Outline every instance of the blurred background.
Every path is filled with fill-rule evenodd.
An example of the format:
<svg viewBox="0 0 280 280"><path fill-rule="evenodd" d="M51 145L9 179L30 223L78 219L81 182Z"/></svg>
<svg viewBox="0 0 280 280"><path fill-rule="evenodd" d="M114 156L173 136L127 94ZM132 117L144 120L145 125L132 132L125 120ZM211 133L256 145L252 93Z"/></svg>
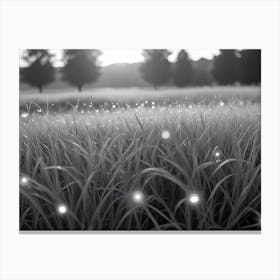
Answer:
<svg viewBox="0 0 280 280"><path fill-rule="evenodd" d="M108 110L122 108L143 106L154 107L153 102L160 106L172 105L186 102L191 106L196 104L243 103L260 103L261 63L261 50L238 50L234 49L220 50L187 50L183 49L171 50L166 49L122 50L74 49L57 50L51 49L31 49L20 51L20 112L47 112L51 111L58 112L63 112L71 110L76 106L80 111L89 111L97 109Z"/></svg>
<svg viewBox="0 0 280 280"><path fill-rule="evenodd" d="M184 50L170 50L164 49L142 50L97 50L91 49L75 50L33 49L33 50L20 50L20 93L41 92L63 92L75 89L80 91L93 88L118 88L141 87L152 87L156 89L163 87L189 87L223 85L242 85L261 84L261 50Z"/></svg>

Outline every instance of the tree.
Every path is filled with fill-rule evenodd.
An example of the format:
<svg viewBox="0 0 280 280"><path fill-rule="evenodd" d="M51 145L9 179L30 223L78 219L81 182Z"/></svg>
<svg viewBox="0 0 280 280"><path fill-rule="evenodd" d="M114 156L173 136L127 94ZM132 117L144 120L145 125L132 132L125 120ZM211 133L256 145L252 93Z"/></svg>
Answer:
<svg viewBox="0 0 280 280"><path fill-rule="evenodd" d="M171 65L169 61L168 62L168 57L171 53L167 50L163 49L145 49L147 50L143 50L144 62L141 64L139 69L141 74L142 78L149 83L152 84L155 89L162 85L167 84L170 78L171 72Z"/></svg>
<svg viewBox="0 0 280 280"><path fill-rule="evenodd" d="M51 60L53 56L48 50L40 49L31 49L25 51L22 58L27 64L27 67L24 67L21 72L21 77L20 77L22 81L27 83L34 87L38 87L40 94L42 91L44 86L49 83L53 82L55 78L55 70L52 64Z"/></svg>
<svg viewBox="0 0 280 280"><path fill-rule="evenodd" d="M211 72L213 67L213 62L214 61L203 58L198 59L200 60L194 61L193 62L193 75L192 84L195 86L200 86L211 85L213 82L213 77Z"/></svg>
<svg viewBox="0 0 280 280"><path fill-rule="evenodd" d="M214 59L214 64L213 75L217 83L224 85L229 84L233 84L239 80L240 73L238 53L236 50L220 50L221 53Z"/></svg>
<svg viewBox="0 0 280 280"><path fill-rule="evenodd" d="M244 50L240 51L240 58L241 78L241 83L246 84L259 84L261 81L261 50Z"/></svg>
<svg viewBox="0 0 280 280"><path fill-rule="evenodd" d="M88 83L92 83L96 81L100 75L100 68L97 64L97 60L101 53L99 50L91 49L84 49L78 50L65 50L64 53L65 67L64 65L63 71L64 79L78 88L79 92L81 92L84 85Z"/></svg>
<svg viewBox="0 0 280 280"><path fill-rule="evenodd" d="M193 71L192 62L188 54L185 50L181 50L178 54L177 59L174 66L174 71L173 76L174 84L178 87L184 87L190 85L192 82L193 75Z"/></svg>

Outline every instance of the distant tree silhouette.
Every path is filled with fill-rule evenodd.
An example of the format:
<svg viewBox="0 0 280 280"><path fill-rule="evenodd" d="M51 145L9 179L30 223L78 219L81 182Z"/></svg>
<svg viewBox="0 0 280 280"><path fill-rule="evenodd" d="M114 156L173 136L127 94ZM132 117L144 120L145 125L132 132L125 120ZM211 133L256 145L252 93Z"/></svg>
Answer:
<svg viewBox="0 0 280 280"><path fill-rule="evenodd" d="M189 85L192 83L193 73L193 68L191 59L190 59L188 54L185 50L181 50L177 55L177 59L174 66L173 78L175 86L180 87L184 87Z"/></svg>
<svg viewBox="0 0 280 280"><path fill-rule="evenodd" d="M88 83L92 83L97 81L97 80L100 75L100 68L97 64L97 60L101 52L95 49L78 49L74 50L64 50L64 57L65 65L63 69L63 73L64 79L73 85L77 87L79 91L82 91L83 86Z"/></svg>
<svg viewBox="0 0 280 280"><path fill-rule="evenodd" d="M34 87L38 87L40 94L43 90L43 87L47 84L52 82L55 78L55 70L52 64L51 59L53 55L48 52L50 51L43 49L31 49L25 51L22 58L27 64L28 66L23 68L21 71L20 76L22 82L25 82Z"/></svg>
<svg viewBox="0 0 280 280"><path fill-rule="evenodd" d="M228 84L232 84L238 81L239 81L240 72L239 63L238 52L235 50L220 50L220 54L216 57L214 59L214 68L212 72L213 75L217 83L220 84L224 85Z"/></svg>
<svg viewBox="0 0 280 280"><path fill-rule="evenodd" d="M261 50L242 50L238 53L240 53L240 58L241 78L241 83L246 84L259 84L261 81Z"/></svg>
<svg viewBox="0 0 280 280"><path fill-rule="evenodd" d="M193 72L192 85L196 86L200 86L211 85L213 82L212 67L213 69L213 62L212 58L211 60L204 58L200 58L199 60L195 61L194 60L192 64L193 66Z"/></svg>
<svg viewBox="0 0 280 280"><path fill-rule="evenodd" d="M143 63L141 64L139 69L141 74L142 78L149 83L152 84L155 89L162 85L167 84L170 78L171 72L171 65L169 61L168 60L168 56L172 53L165 49L145 49L147 50L143 50L143 55L145 59Z"/></svg>

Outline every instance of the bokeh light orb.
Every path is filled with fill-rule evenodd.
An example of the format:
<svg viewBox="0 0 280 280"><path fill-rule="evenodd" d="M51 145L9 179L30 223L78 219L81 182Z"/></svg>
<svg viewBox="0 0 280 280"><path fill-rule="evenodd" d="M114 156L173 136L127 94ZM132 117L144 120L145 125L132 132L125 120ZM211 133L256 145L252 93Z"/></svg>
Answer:
<svg viewBox="0 0 280 280"><path fill-rule="evenodd" d="M170 137L170 132L166 130L164 130L163 132L162 130L161 137L164 139L169 139Z"/></svg>
<svg viewBox="0 0 280 280"><path fill-rule="evenodd" d="M23 118L26 118L30 115L28 113L24 112L21 114L22 119Z"/></svg>
<svg viewBox="0 0 280 280"><path fill-rule="evenodd" d="M191 204L195 204L199 203L200 199L198 194L191 194L189 197L189 201Z"/></svg>
<svg viewBox="0 0 280 280"><path fill-rule="evenodd" d="M220 163L222 160L223 153L222 152L219 148L215 150L213 156L216 163Z"/></svg>
<svg viewBox="0 0 280 280"><path fill-rule="evenodd" d="M134 191L132 194L132 200L134 203L140 205L138 204L143 204L145 199L144 195L142 191L136 190L138 191Z"/></svg>
<svg viewBox="0 0 280 280"><path fill-rule="evenodd" d="M63 215L64 214L67 212L67 208L66 205L62 204L61 204L57 206L57 211L58 213Z"/></svg>
<svg viewBox="0 0 280 280"><path fill-rule="evenodd" d="M21 176L20 179L20 185L24 187L28 186L29 185L29 181L28 177L24 176Z"/></svg>

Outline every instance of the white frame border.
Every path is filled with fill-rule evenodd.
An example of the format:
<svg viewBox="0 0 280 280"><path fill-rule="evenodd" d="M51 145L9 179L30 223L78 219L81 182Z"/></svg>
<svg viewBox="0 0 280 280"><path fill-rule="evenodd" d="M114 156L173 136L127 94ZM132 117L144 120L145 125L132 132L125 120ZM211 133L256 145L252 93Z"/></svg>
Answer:
<svg viewBox="0 0 280 280"><path fill-rule="evenodd" d="M278 0L210 1L133 1L47 1L1 0L0 5L0 44L1 80L0 119L1 123L0 178L0 279L125 279L236 279L273 280L280 279L280 254L279 250L280 224L279 198L280 174L280 116L279 79L280 75L279 4ZM19 234L18 225L18 55L19 49L30 48L74 48L85 47L121 49L150 48L166 47L177 48L183 46L191 49L240 48L262 48L262 234L163 234L132 234L87 234L83 235L65 234ZM98 26L93 32L92 26ZM178 34L187 34L183 37Z"/></svg>

